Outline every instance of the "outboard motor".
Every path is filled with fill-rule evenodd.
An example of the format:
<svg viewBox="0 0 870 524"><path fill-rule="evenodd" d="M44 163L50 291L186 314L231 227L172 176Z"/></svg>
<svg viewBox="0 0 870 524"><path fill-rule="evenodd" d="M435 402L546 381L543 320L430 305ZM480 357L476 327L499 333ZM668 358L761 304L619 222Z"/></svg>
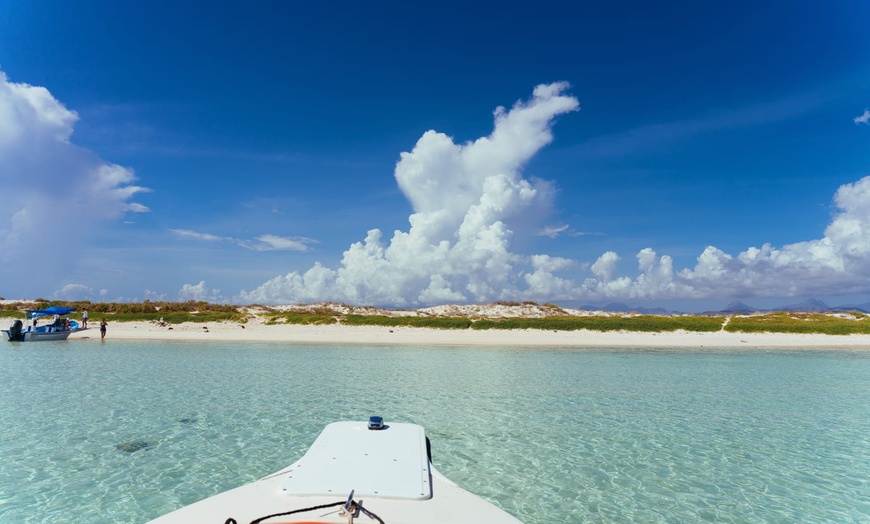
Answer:
<svg viewBox="0 0 870 524"><path fill-rule="evenodd" d="M23 328L23 324L21 320L14 320L10 328L9 333L9 337L10 341L17 340L20 336Z"/></svg>

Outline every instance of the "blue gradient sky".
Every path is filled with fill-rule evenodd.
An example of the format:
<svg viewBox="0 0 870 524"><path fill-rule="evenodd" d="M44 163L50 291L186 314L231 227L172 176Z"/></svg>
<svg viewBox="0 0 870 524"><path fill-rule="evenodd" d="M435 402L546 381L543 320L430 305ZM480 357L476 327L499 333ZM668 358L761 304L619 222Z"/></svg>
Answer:
<svg viewBox="0 0 870 524"><path fill-rule="evenodd" d="M870 5L865 2L539 2L532 4L444 2L420 7L404 2L181 2L0 1L0 181L6 189L0 209L0 297L107 300L198 300L249 303L336 301L401 306L510 300L596 305L614 301L697 310L741 300L758 307L818 297L835 304L865 302L870 292L870 179L870 126L862 116L870 105ZM506 142L493 138L493 111L504 108ZM446 145L421 140L430 129L453 140ZM532 95L537 85L557 86L546 96ZM411 153L400 184L400 153ZM516 147L539 142L540 146L521 156ZM494 147L471 147L482 136ZM544 110L546 100L568 105ZM525 113L541 121L527 126Z"/></svg>

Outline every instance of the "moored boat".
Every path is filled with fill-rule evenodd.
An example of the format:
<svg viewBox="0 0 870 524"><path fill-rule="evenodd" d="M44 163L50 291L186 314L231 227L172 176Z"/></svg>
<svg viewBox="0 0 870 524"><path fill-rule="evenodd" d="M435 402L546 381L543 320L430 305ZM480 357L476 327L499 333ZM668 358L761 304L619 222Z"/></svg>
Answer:
<svg viewBox="0 0 870 524"><path fill-rule="evenodd" d="M423 524L463 523L522 524L519 520L487 501L461 488L438 472L431 463L429 442L421 425L405 423L384 423L382 417L372 417L368 423L346 421L329 424L300 460L282 470L256 481L200 501L153 520L148 524L245 524L338 523Z"/></svg>
<svg viewBox="0 0 870 524"><path fill-rule="evenodd" d="M77 321L69 319L65 316L73 312L75 308L56 306L52 306L42 310L26 310L27 320L27 326L20 320L14 320L12 324L8 330L2 330L9 341L39 341L66 340L72 332L78 330L79 326ZM39 319L44 317L53 317L50 324L38 325Z"/></svg>

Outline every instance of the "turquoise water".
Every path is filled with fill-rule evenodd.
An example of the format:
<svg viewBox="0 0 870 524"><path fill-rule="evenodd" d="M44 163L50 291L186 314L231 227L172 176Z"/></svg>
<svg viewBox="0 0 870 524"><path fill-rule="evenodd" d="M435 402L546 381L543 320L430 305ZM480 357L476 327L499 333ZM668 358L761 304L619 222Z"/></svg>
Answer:
<svg viewBox="0 0 870 524"><path fill-rule="evenodd" d="M830 351L597 350L398 347L97 341L0 344L0 523L141 523L178 507L263 476L299 459L326 423L343 419L365 420L370 414L424 425L432 441L434 465L457 484L492 501L529 524L559 522L736 522L870 522L870 352Z"/></svg>

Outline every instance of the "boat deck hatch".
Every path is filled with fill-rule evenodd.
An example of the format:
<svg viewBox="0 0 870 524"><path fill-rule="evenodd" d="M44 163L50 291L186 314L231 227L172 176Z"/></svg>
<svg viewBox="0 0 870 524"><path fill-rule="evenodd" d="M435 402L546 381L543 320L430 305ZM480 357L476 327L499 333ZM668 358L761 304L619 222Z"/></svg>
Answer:
<svg viewBox="0 0 870 524"><path fill-rule="evenodd" d="M371 432L368 428L368 422L337 422L327 426L304 456L291 467L281 489L288 495L301 496L314 496L333 495L344 497L354 489L358 498L363 496L418 500L431 498L430 472L424 431L422 427L414 424L384 424L383 429Z"/></svg>

